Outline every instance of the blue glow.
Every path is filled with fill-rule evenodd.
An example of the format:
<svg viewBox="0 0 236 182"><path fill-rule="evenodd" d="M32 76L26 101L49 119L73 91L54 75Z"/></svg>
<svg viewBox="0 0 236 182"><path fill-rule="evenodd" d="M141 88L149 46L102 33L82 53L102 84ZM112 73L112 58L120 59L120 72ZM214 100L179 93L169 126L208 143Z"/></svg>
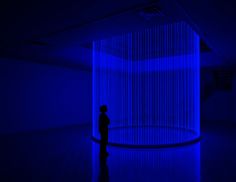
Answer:
<svg viewBox="0 0 236 182"><path fill-rule="evenodd" d="M91 105L92 99L88 96L92 94L92 88L90 82L92 81L91 72L81 70L64 68L63 65L59 66L54 66L46 64L37 64L29 61L9 59L0 59L0 81L1 85L0 98L1 102L0 107L1 112L0 117L0 134L6 134L42 130L52 128L61 128L65 126L80 124L85 124L86 122L91 120Z"/></svg>
<svg viewBox="0 0 236 182"><path fill-rule="evenodd" d="M99 138L98 126L99 106L105 104L108 106L108 115L111 121L109 136L109 142L123 144L145 145L174 144L193 140L199 137L200 133L200 64L199 37L185 22L173 23L175 24L161 25L146 29L142 32L135 32L129 33L103 40L93 41L93 137Z"/></svg>
<svg viewBox="0 0 236 182"><path fill-rule="evenodd" d="M141 182L145 181L152 182L168 182L166 181L175 182L200 182L200 143L183 147L168 149L153 149L149 150L145 149L127 149L123 148L111 147L109 149L111 156L107 158L106 163L101 165L101 161L99 159L99 145L96 143L92 143L92 182L99 181L123 181L121 182L130 181ZM109 179L107 180L101 180L103 179Z"/></svg>

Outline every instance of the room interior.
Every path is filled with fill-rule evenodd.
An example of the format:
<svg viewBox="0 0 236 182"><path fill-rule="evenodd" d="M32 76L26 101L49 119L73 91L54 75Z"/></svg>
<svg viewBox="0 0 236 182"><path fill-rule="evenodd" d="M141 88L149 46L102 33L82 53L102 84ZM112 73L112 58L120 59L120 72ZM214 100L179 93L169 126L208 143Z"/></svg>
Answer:
<svg viewBox="0 0 236 182"><path fill-rule="evenodd" d="M236 163L234 156L236 150L235 137L236 116L235 112L236 104L235 44L236 38L235 7L233 2L218 1L156 0L128 0L113 1L103 0L99 1L89 0L85 1L25 0L21 1L14 0L1 2L0 80L1 85L0 96L0 139L1 143L0 158L0 181L122 181L178 181L195 182L236 181L235 171ZM195 87L188 86L192 83L191 79L185 88L191 88L196 97L193 103L200 107L195 109L191 117L199 123L199 137L192 142L171 146L167 145L133 146L135 140L132 140L131 145L108 145L109 156L104 164L99 159L99 143L93 139L93 126L98 117L94 112L100 103L95 104L94 84L94 80L100 80L109 79L94 74L94 60L101 64L102 57L98 58L100 54L95 54L94 42L98 43L131 33L144 31L155 26L161 27L184 21L198 37L199 72L198 76L199 86ZM125 53L132 59L136 57L128 52L134 50L133 46L124 46L115 52L109 52L111 56L121 56L121 50L125 49ZM114 118L112 113L116 108L111 105L110 115L114 124L120 112ZM122 100L127 100L137 92L133 91L124 96ZM125 137L138 136L141 132L125 134ZM150 50L155 55L159 55L158 48ZM161 131L155 130L155 134L160 138ZM139 93L138 98L146 96ZM116 88L122 88L117 82ZM104 92L105 87L98 87ZM149 102L155 106L154 100ZM156 113L154 109L149 114ZM159 115L163 112L167 111L158 111ZM183 42L182 39L175 42ZM98 94L96 99L102 95ZM115 104L119 102L117 98Z"/></svg>

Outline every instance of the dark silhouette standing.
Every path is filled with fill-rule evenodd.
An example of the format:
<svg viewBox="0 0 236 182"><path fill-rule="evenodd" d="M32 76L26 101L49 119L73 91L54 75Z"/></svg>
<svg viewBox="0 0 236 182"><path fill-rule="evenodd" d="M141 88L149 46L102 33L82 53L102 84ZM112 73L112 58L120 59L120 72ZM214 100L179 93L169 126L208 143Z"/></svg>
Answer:
<svg viewBox="0 0 236 182"><path fill-rule="evenodd" d="M108 126L110 123L110 121L107 115L106 114L107 110L107 106L105 105L104 105L100 107L100 113L101 111L99 118L99 130L101 138L100 143L100 157L106 157L108 156L108 152L107 152L106 148L108 141Z"/></svg>

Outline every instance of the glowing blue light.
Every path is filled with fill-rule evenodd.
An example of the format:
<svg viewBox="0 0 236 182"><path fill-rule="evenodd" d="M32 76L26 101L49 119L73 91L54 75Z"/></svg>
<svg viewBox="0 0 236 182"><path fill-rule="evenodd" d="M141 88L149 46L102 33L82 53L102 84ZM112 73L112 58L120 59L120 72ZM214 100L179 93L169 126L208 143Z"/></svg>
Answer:
<svg viewBox="0 0 236 182"><path fill-rule="evenodd" d="M111 121L109 136L109 142L113 143L135 145L166 145L187 142L198 138L200 134L200 64L199 37L188 25L182 22L171 24L161 25L149 28L142 32L134 32L104 40L96 41L93 42L93 137L100 139L98 128L99 106L105 104L108 106L108 115Z"/></svg>
<svg viewBox="0 0 236 182"><path fill-rule="evenodd" d="M96 143L92 143L92 182L115 181L130 181L141 182L145 181L152 182L169 182L167 181L176 182L200 182L200 143L179 148L165 149L129 149L121 148L109 147L109 152L113 155L106 159L105 163L99 160L99 145ZM110 180L103 180L108 179Z"/></svg>

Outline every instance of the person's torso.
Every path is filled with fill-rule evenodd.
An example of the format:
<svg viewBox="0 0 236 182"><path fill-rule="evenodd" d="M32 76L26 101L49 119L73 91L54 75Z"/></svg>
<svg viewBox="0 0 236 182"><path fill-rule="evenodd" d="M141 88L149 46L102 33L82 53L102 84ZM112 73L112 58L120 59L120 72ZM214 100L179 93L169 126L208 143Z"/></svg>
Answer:
<svg viewBox="0 0 236 182"><path fill-rule="evenodd" d="M100 130L107 130L108 128L109 123L109 119L107 115L105 114L100 114L99 121L99 126Z"/></svg>

